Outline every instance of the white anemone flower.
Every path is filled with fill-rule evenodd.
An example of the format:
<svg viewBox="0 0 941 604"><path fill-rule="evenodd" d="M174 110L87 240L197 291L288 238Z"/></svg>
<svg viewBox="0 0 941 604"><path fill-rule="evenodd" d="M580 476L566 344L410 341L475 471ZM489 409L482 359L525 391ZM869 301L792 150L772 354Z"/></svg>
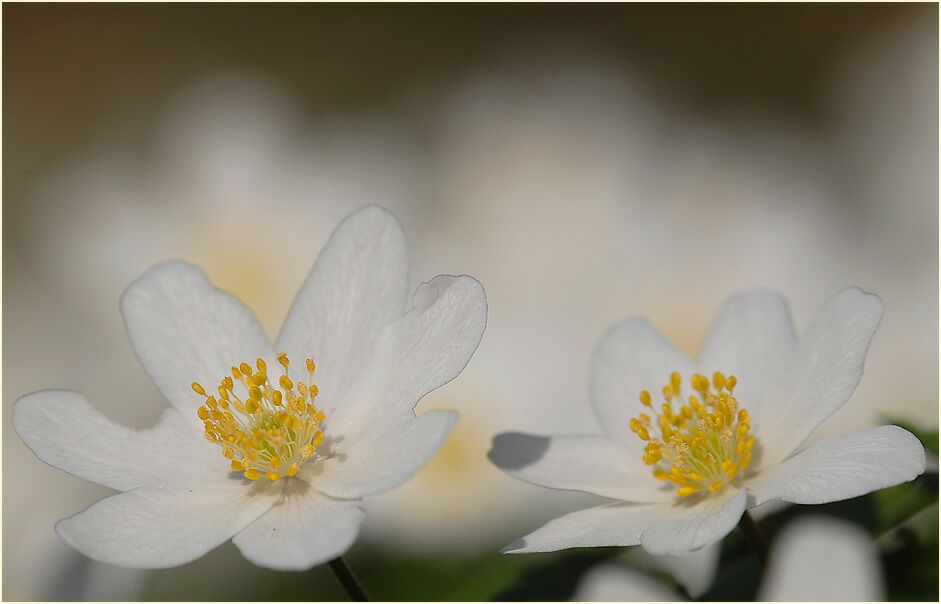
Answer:
<svg viewBox="0 0 941 604"><path fill-rule="evenodd" d="M767 570L759 589L758 601L879 601L885 599L885 591L876 548L867 534L855 525L823 516L813 516L797 520L785 528L772 547ZM593 568L582 578L573 599L579 601L678 601L680 595L655 578L622 565L606 563Z"/></svg>
<svg viewBox="0 0 941 604"><path fill-rule="evenodd" d="M544 552L583 546L641 546L654 554L675 554L697 550L721 539L736 526L746 509L775 499L802 504L818 504L850 498L913 479L925 469L924 448L912 434L896 426L883 426L859 433L828 439L801 450L801 445L813 430L847 401L862 376L865 355L884 310L879 297L851 287L830 299L798 339L783 297L766 290L747 291L731 297L720 310L695 362L678 351L643 318L628 319L609 328L595 349L590 378L591 400L605 434L544 437L515 433L498 435L489 456L498 467L525 481L552 488L587 491L620 501L563 515L502 550L506 553ZM689 376L690 391L683 391L683 376ZM662 394L663 402L657 402L650 393Z"/></svg>
<svg viewBox="0 0 941 604"><path fill-rule="evenodd" d="M121 491L56 524L62 538L93 559L122 566L152 568L176 566L197 558L231 538L246 558L258 565L281 570L301 570L343 554L355 540L364 516L360 498L392 489L408 479L439 449L458 417L453 411L432 411L416 417L413 409L423 396L459 375L477 347L486 324L487 302L481 284L469 276L439 276L419 286L409 302L405 235L393 215L377 207L366 207L343 221L322 251L296 299L274 347L252 313L234 297L213 287L200 269L180 261L156 265L129 286L120 303L128 334L142 365L171 404L154 428L138 431L120 427L96 412L80 394L66 391L43 391L22 397L14 404L13 428L42 461L67 472Z"/></svg>

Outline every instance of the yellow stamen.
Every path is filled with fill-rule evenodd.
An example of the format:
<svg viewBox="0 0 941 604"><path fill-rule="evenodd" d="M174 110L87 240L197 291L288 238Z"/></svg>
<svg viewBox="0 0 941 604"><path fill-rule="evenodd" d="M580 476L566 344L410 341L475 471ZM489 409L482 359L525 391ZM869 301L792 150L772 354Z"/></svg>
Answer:
<svg viewBox="0 0 941 604"><path fill-rule="evenodd" d="M644 412L630 420L630 428L645 444L642 456L643 461L650 466L656 479L676 484L676 494L682 498L697 493L711 493L719 491L745 473L752 458L751 450L755 442L754 436L750 435L750 416L732 394L732 390L737 384L737 377L716 371L711 380L700 374L690 376L690 384L699 396L681 397L682 381L679 372L673 372L663 390L665 402L655 411L648 390L640 392L640 403L654 411L653 419Z"/></svg>
<svg viewBox="0 0 941 604"><path fill-rule="evenodd" d="M304 462L316 456L316 447L322 444L324 437L322 425L326 418L324 413L313 405L313 398L318 391L316 385L297 382L299 396L293 389L296 383L287 375L290 361L285 353L280 353L277 360L285 370L278 380L281 389L270 382L265 361L258 357L255 362L256 371L246 362L231 367L231 375L223 376L218 387L219 399L206 395L205 388L193 381L192 388L198 395L206 397L205 404L197 408L197 416L203 421L206 439L220 446L223 455L230 463L231 470L242 472L244 477L254 481L263 477L273 481L295 476ZM314 364L312 359L307 359L307 368L312 376ZM236 381L240 383L241 393L235 393Z"/></svg>

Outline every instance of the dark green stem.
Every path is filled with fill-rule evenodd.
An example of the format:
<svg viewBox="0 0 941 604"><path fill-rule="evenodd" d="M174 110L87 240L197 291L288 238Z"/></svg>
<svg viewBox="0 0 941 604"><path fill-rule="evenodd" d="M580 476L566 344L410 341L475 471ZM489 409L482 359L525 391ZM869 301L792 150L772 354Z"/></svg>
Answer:
<svg viewBox="0 0 941 604"><path fill-rule="evenodd" d="M741 531L758 557L762 567L766 566L769 553L769 548L767 539L756 522L746 509L738 523L738 527Z"/></svg>
<svg viewBox="0 0 941 604"><path fill-rule="evenodd" d="M351 601L369 601L362 587L342 557L337 557L329 562L328 564L335 577L349 597Z"/></svg>

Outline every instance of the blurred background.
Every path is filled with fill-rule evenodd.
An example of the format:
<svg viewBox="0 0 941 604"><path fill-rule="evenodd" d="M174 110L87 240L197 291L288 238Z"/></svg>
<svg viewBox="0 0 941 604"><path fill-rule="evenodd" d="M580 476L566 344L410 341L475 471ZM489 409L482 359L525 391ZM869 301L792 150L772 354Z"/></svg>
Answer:
<svg viewBox="0 0 941 604"><path fill-rule="evenodd" d="M555 516L593 502L591 497L530 487L504 476L485 460L490 438L502 430L585 433L598 430L588 403L586 375L592 346L607 326L630 315L645 315L685 351L693 355L723 299L742 287L773 287L787 295L799 330L838 289L855 284L882 296L887 308L856 395L814 438L891 422L913 429L929 450L931 470L913 483L812 511L846 520L871 538L859 567L879 569L878 598L938 599L938 9L936 5L418 5L3 5L3 598L16 600L345 599L324 567L305 573L275 573L251 566L230 543L184 567L147 573L90 562L58 539L52 525L109 492L43 465L25 447L9 426L11 405L21 394L52 387L79 390L113 420L138 428L153 424L165 402L139 366L124 333L117 302L127 283L157 261L180 257L203 266L213 282L247 302L273 337L321 246L342 217L364 204L378 203L395 212L408 233L414 284L440 273L470 273L486 284L491 317L483 343L465 372L418 407L459 409L462 420L441 454L402 489L369 500L367 522L348 558L375 599L567 599L599 562L616 563L700 599L752 599L759 591L758 565L736 534L699 555L658 559L635 551L603 549L503 558L495 551ZM780 506L763 514L762 525L773 537L806 512L799 506Z"/></svg>

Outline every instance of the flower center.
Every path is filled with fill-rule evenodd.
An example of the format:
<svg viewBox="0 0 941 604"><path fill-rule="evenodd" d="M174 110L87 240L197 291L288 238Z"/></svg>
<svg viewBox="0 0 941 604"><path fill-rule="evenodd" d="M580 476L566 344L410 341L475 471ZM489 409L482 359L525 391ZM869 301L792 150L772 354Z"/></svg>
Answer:
<svg viewBox="0 0 941 604"><path fill-rule="evenodd" d="M199 383L193 382L192 387L197 394L206 397L205 404L196 411L204 423L206 439L220 447L224 456L231 461L231 468L251 480L257 480L263 476L277 482L283 475L294 476L302 464L314 456L316 448L323 442L322 424L325 418L324 412L315 408L314 401L319 389L313 382L315 367L313 359L307 358L308 383L291 381L288 370L291 361L283 351L277 358L283 369L276 388L269 380L266 364L260 357L256 361L256 371L246 362L231 368L231 376L223 377L217 389L219 396L209 395Z"/></svg>
<svg viewBox="0 0 941 604"><path fill-rule="evenodd" d="M677 496L684 497L700 492L713 493L723 488L746 470L751 460L755 438L749 434L749 415L732 394L737 382L735 376L726 377L720 372L715 372L711 385L709 379L696 373L690 379L691 388L699 395L691 395L685 403L681 389L682 378L678 372L672 372L669 384L663 387L664 401L659 414L653 406L650 394L646 389L639 394L641 403L652 410L653 419L645 412L630 420L630 427L646 444L643 456L645 463L654 467L653 475L660 480L673 482L677 487ZM674 412L674 400L678 408Z"/></svg>

